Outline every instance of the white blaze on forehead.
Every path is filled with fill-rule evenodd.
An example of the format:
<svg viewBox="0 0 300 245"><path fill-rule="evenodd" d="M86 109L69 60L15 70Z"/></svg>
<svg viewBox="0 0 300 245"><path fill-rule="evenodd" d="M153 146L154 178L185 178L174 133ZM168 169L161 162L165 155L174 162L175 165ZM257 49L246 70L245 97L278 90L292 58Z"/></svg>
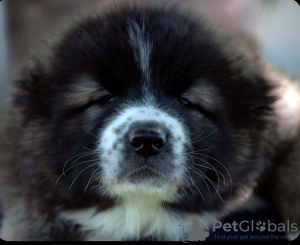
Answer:
<svg viewBox="0 0 300 245"><path fill-rule="evenodd" d="M100 135L98 145L98 149L101 153L101 161L104 177L107 180L114 180L115 177L118 171L119 163L124 161L122 154L122 149L124 149L124 144L128 143L126 136L131 125L136 122L142 123L153 122L158 123L168 130L170 139L167 143L171 145L173 152L174 159L173 164L176 166L183 164L185 159L184 150L184 146L187 141L187 136L182 122L165 112L155 108L152 106L138 106L127 108L117 115L109 122Z"/></svg>
<svg viewBox="0 0 300 245"><path fill-rule="evenodd" d="M150 63L150 58L152 50L152 43L150 39L147 35L145 31L145 26L143 22L141 27L137 22L130 21L132 22L129 22L128 32L129 42L133 48L134 51L134 55L137 62L141 69L143 77L143 85L142 89L144 93L147 92L148 88L150 85L150 78L151 74Z"/></svg>

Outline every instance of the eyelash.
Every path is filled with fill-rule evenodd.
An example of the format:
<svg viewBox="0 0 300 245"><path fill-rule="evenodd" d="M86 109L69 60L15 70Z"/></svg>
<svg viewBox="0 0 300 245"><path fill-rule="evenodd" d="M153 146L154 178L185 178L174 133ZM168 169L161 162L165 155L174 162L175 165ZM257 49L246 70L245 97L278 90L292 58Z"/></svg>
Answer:
<svg viewBox="0 0 300 245"><path fill-rule="evenodd" d="M91 101L83 106L74 109L74 108L69 111L68 114L70 114L70 115L82 112L88 108L96 104L110 104L114 102L114 97L110 95L105 95L98 99L93 101Z"/></svg>
<svg viewBox="0 0 300 245"><path fill-rule="evenodd" d="M91 101L84 106L84 108L87 108L93 105L98 104L110 104L114 102L114 97L111 95L105 95L100 98L96 100L92 101Z"/></svg>
<svg viewBox="0 0 300 245"><path fill-rule="evenodd" d="M202 114L203 114L212 119L216 118L215 117L214 114L209 111L208 111L203 107L202 106L193 104L193 103L186 99L182 97L181 96L178 100L180 104L181 104L186 107L188 107L197 111L201 113Z"/></svg>
<svg viewBox="0 0 300 245"><path fill-rule="evenodd" d="M107 103L111 103L114 102L114 97L111 95L106 95L102 97L97 101L104 103L103 102Z"/></svg>
<svg viewBox="0 0 300 245"><path fill-rule="evenodd" d="M180 96L179 101L180 103L185 106L189 106L193 104L192 103L186 99L181 97Z"/></svg>

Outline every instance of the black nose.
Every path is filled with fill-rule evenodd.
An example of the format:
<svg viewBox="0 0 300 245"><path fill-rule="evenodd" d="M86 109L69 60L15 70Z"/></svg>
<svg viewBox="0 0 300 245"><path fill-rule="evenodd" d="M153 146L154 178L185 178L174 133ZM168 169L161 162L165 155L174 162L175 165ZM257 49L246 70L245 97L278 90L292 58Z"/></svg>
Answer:
<svg viewBox="0 0 300 245"><path fill-rule="evenodd" d="M155 128L141 128L133 129L129 134L129 138L130 144L134 147L136 154L143 156L146 158L153 156L158 154L165 143L166 139L165 135L162 129L158 127L153 127Z"/></svg>

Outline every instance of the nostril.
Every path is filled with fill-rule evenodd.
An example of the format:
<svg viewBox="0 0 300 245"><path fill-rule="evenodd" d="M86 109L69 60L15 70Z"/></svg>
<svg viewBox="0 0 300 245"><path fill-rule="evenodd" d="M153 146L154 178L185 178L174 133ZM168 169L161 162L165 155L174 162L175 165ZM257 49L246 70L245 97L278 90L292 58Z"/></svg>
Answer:
<svg viewBox="0 0 300 245"><path fill-rule="evenodd" d="M165 134L163 133L161 128L149 128L145 127L147 128L140 128L132 130L129 134L129 141L131 145L134 149L136 154L143 156L146 158L159 154L160 150L164 146L165 142Z"/></svg>
<svg viewBox="0 0 300 245"><path fill-rule="evenodd" d="M131 137L129 140L131 144L135 149L136 150L140 149L143 145L143 141L142 138L138 137Z"/></svg>
<svg viewBox="0 0 300 245"><path fill-rule="evenodd" d="M159 149L162 148L165 143L165 142L164 138L160 137L162 138L157 138L153 140L153 143L152 143L154 147Z"/></svg>

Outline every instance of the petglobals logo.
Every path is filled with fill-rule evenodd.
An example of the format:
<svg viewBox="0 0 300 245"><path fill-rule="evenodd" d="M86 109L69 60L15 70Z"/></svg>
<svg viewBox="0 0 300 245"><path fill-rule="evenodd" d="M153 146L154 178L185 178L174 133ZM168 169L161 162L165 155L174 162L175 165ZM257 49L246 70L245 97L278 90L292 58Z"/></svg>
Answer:
<svg viewBox="0 0 300 245"><path fill-rule="evenodd" d="M213 221L213 224L212 231L215 232L219 229L221 229L226 232L251 232L258 231L265 232L263 231L272 232L278 231L281 232L295 232L298 230L297 225L297 223L291 223L287 220L287 224L281 223L276 224L269 221L265 222L257 221L258 222L252 221L254 220L248 221L245 220L238 223L235 220L231 223L223 223L220 221Z"/></svg>

